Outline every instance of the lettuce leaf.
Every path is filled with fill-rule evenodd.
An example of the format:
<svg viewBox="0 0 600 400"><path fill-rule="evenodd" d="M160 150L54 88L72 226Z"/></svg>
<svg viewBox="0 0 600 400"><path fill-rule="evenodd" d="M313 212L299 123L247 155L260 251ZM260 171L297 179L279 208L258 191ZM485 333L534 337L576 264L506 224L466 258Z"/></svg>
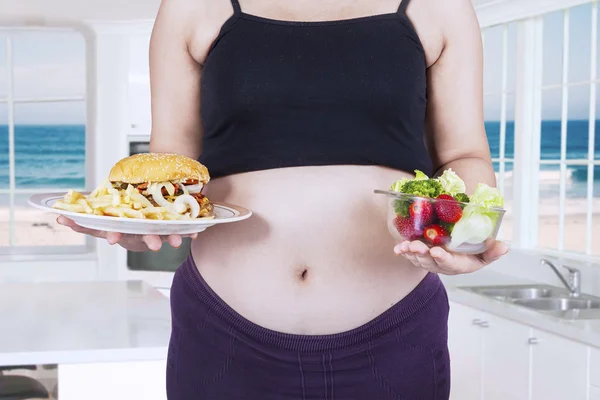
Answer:
<svg viewBox="0 0 600 400"><path fill-rule="evenodd" d="M427 180L429 179L428 176L421 171L419 170L415 170L415 178L412 180Z"/></svg>
<svg viewBox="0 0 600 400"><path fill-rule="evenodd" d="M444 191L454 197L457 194L466 192L466 186L463 180L450 168L441 173L443 174L437 178L442 185Z"/></svg>
<svg viewBox="0 0 600 400"><path fill-rule="evenodd" d="M401 179L396 181L390 188L391 191L400 192L402 187L404 184L405 183L409 181L407 178L403 178Z"/></svg>
<svg viewBox="0 0 600 400"><path fill-rule="evenodd" d="M456 223L451 233L451 246L456 247L464 243L480 243L485 241L493 233L494 227L494 221L482 207L469 204L464 209L462 218Z"/></svg>
<svg viewBox="0 0 600 400"><path fill-rule="evenodd" d="M470 197L470 202L487 208L493 208L491 207L502 208L504 205L504 199L499 189L491 187L483 183L477 185L474 193Z"/></svg>

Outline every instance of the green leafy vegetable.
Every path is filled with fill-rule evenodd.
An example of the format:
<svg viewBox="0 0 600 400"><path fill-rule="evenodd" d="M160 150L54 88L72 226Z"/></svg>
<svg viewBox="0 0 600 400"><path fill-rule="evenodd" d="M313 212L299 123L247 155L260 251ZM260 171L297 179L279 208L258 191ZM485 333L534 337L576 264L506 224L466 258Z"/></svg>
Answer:
<svg viewBox="0 0 600 400"><path fill-rule="evenodd" d="M445 192L453 196L459 193L463 193L466 191L466 187L464 181L450 168L441 173L443 174L437 178L441 184Z"/></svg>
<svg viewBox="0 0 600 400"><path fill-rule="evenodd" d="M399 180L398 180L391 186L390 190L397 192L400 192L402 187L404 184L405 183L409 181L407 178L403 178Z"/></svg>
<svg viewBox="0 0 600 400"><path fill-rule="evenodd" d="M484 209L480 206L468 204L463 211L463 216L455 225L451 235L451 246L456 247L464 243L480 243L485 241L493 233L494 227L494 223L488 214L480 212Z"/></svg>
<svg viewBox="0 0 600 400"><path fill-rule="evenodd" d="M415 176L414 180L427 180L429 179L428 176L421 171L419 170L415 170Z"/></svg>
<svg viewBox="0 0 600 400"><path fill-rule="evenodd" d="M470 203L464 208L462 218L457 222L451 235L451 246L457 246L465 242L472 243L481 243L491 236L493 232L499 216L498 211L491 208L500 208L504 206L504 199L499 190L482 183L479 183L470 199Z"/></svg>
<svg viewBox="0 0 600 400"><path fill-rule="evenodd" d="M491 187L483 183L477 185L474 193L471 195L470 200L471 203L480 205L487 208L496 207L501 209L504 205L504 199L499 189Z"/></svg>

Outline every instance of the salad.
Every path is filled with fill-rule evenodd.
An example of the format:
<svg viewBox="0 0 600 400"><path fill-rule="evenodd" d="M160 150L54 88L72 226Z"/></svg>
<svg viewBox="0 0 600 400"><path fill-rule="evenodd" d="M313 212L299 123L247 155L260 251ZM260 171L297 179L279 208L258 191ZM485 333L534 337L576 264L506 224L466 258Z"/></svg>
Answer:
<svg viewBox="0 0 600 400"><path fill-rule="evenodd" d="M420 240L434 246L443 245L454 248L466 243L471 244L478 244L483 242L494 235L500 218L503 213L504 199L499 190L483 183L478 184L471 196L467 195L464 181L451 169L446 169L439 177L430 178L421 171L415 169L415 177L411 179L404 178L397 181L391 186L390 190L399 194L392 202L394 215L393 225L400 235L407 240Z"/></svg>

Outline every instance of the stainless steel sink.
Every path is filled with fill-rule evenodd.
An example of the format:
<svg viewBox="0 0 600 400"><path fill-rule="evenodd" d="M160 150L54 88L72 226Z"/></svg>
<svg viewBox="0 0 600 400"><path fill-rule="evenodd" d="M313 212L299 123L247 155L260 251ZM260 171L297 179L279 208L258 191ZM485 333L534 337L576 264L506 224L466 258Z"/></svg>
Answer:
<svg viewBox="0 0 600 400"><path fill-rule="evenodd" d="M519 299L514 301L515 304L539 310L554 311L582 310L593 309L600 309L600 301L596 300L579 298L539 298L535 299Z"/></svg>
<svg viewBox="0 0 600 400"><path fill-rule="evenodd" d="M556 317L568 319L600 319L600 297L583 294L573 295L570 291L563 288L549 285L507 285L505 286L485 286L463 287L461 289L503 302L530 309L542 313L556 316Z"/></svg>
<svg viewBox="0 0 600 400"><path fill-rule="evenodd" d="M464 288L473 292L498 299L508 299L512 300L519 299L527 299L548 298L548 297L568 295L568 291L555 287L543 285L539 285L531 286L532 285L522 286L517 285L513 286L490 286L474 287Z"/></svg>
<svg viewBox="0 0 600 400"><path fill-rule="evenodd" d="M541 265L550 267L565 287L557 287L549 285L518 285L496 286L483 286L463 287L462 289L506 303L512 304L561 318L570 319L600 319L600 297L593 296L581 293L581 277L578 269L565 265L561 266L569 273L567 277L563 276L555 265L548 260L542 258Z"/></svg>

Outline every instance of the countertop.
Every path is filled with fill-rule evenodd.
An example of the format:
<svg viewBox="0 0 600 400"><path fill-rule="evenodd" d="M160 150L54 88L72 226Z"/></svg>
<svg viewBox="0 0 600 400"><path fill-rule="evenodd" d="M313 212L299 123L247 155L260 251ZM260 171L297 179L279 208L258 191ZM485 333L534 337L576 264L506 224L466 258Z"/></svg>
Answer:
<svg viewBox="0 0 600 400"><path fill-rule="evenodd" d="M483 269L474 273L454 276L440 276L446 288L450 302L453 302L467 306L535 328L570 339L593 347L600 348L600 319L592 320L568 320L551 316L522 307L504 302L466 291L460 288L466 286L487 286L521 284L539 284L540 282L515 277L492 271L487 271ZM562 287L558 283L557 287Z"/></svg>
<svg viewBox="0 0 600 400"><path fill-rule="evenodd" d="M160 360L166 358L170 329L170 318L169 299L147 284L141 281L119 281L113 282L35 283L0 284L0 365L44 364Z"/></svg>
<svg viewBox="0 0 600 400"><path fill-rule="evenodd" d="M46 364L162 360L166 358L170 329L170 312L169 299L147 283L140 281L105 282L34 283L0 284L0 365ZM462 290L463 286L501 285L512 284L535 284L539 282L483 269L475 273L453 276L440 276L445 285L450 301L464 305L600 349L600 320L568 320L557 318Z"/></svg>

